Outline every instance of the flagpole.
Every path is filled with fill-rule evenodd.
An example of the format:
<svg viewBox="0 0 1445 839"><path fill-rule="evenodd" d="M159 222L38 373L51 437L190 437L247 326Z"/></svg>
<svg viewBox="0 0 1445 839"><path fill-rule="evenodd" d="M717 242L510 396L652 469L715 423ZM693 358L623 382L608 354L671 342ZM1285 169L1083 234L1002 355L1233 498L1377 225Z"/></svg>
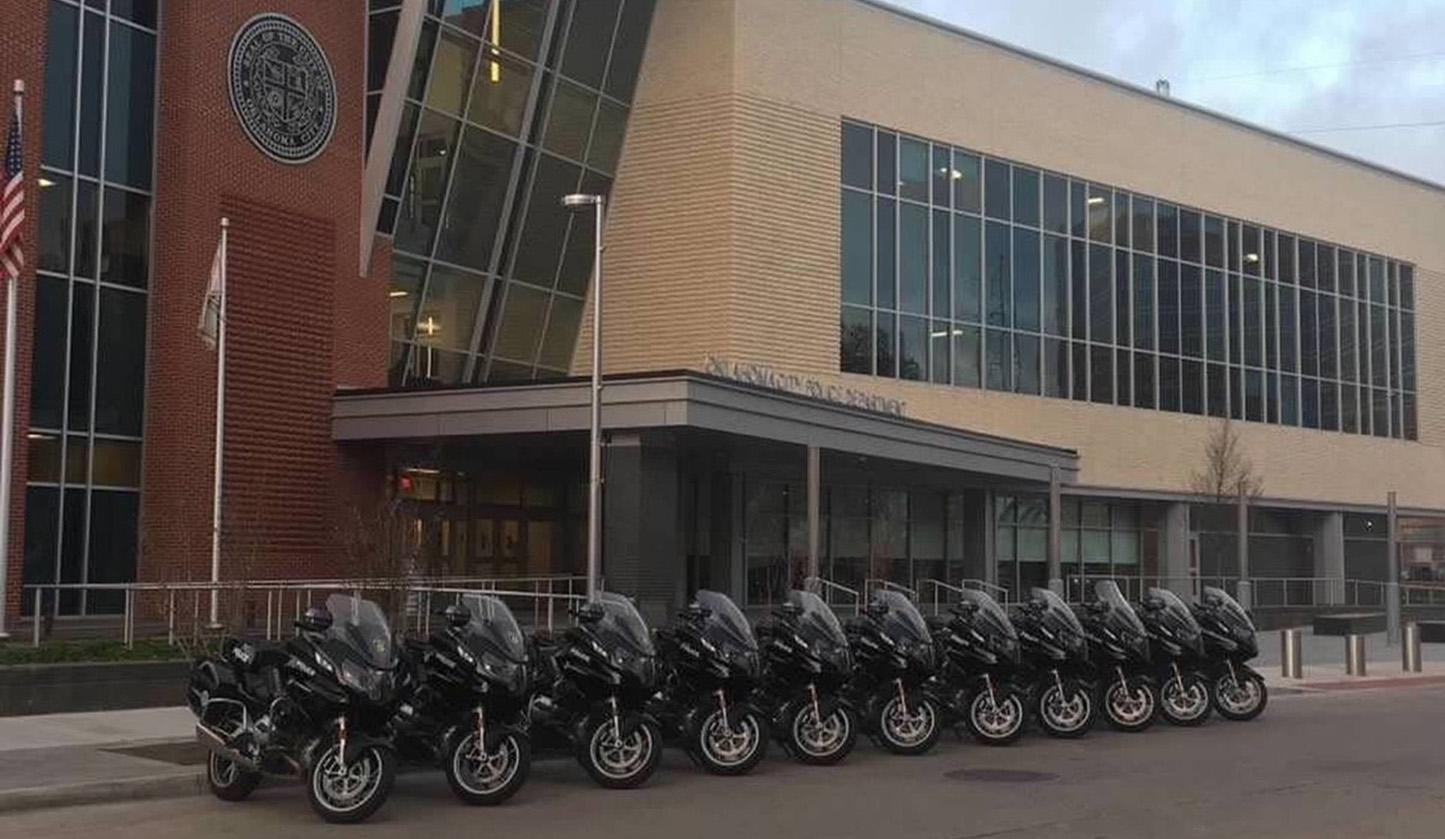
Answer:
<svg viewBox="0 0 1445 839"><path fill-rule="evenodd" d="M6 630L7 574L10 557L10 526L13 474L14 403L17 331L17 288L21 278L13 277L6 285L3 405L0 412L0 470L0 639L10 637ZM23 134L23 101L25 86L23 79L15 79L13 84L14 98L14 118L18 126L17 130ZM38 614L31 619L39 621L42 617Z"/></svg>
<svg viewBox="0 0 1445 839"><path fill-rule="evenodd" d="M223 217L220 222L219 296L217 316L217 374L215 420L213 511L211 550L211 565L210 628L215 629L220 627L218 609L218 586L220 579L220 548L221 544L223 451L226 366L227 298L227 257L229 218Z"/></svg>

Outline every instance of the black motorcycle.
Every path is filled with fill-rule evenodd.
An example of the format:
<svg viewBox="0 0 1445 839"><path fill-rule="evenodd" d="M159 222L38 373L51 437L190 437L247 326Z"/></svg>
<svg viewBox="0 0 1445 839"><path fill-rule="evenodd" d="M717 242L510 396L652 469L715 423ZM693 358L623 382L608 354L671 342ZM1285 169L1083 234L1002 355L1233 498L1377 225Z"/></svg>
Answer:
<svg viewBox="0 0 1445 839"><path fill-rule="evenodd" d="M426 642L408 643L409 693L399 705L395 726L397 748L405 759L441 766L454 793L466 804L496 805L510 798L525 782L530 766L530 742L524 730L530 684L529 663L525 639L512 613L498 597L470 593L441 612L446 624L432 631Z"/></svg>
<svg viewBox="0 0 1445 839"><path fill-rule="evenodd" d="M765 756L769 731L764 715L749 701L760 676L759 648L749 623L731 599L719 592L700 590L672 627L658 631L658 649L664 672L661 689L650 707L668 735L681 742L689 755L709 772L720 775L742 775L752 770Z"/></svg>
<svg viewBox="0 0 1445 839"><path fill-rule="evenodd" d="M1087 604L1083 623L1090 643L1090 655L1102 694L1101 700L1106 721L1115 729L1128 732L1144 731L1153 723L1157 709L1157 687L1150 670L1150 645L1148 635L1136 612L1123 596L1114 580L1096 582L1095 601Z"/></svg>
<svg viewBox="0 0 1445 839"><path fill-rule="evenodd" d="M938 740L941 729L936 700L923 688L934 674L934 650L931 635L921 614L907 597L896 591L881 590L874 593L860 618L849 621L846 627L852 652L857 664L846 695L860 708L864 728L877 743L894 754L917 755L927 752Z"/></svg>
<svg viewBox="0 0 1445 839"><path fill-rule="evenodd" d="M188 702L197 719L197 738L209 750L206 778L213 795L225 801L241 801L255 789L264 774L302 775L313 811L328 822L351 823L365 820L383 804L394 782L396 765L389 726L396 708L395 670L399 661L385 616L374 602L332 594L324 609L313 607L295 622L299 635L281 642L256 645L233 639L223 642L221 655L197 659L189 677Z"/></svg>
<svg viewBox="0 0 1445 839"><path fill-rule="evenodd" d="M1159 588L1150 588L1141 602L1140 617L1150 640L1154 677L1158 685L1159 710L1166 721L1177 726L1197 726L1206 721L1210 710L1208 682L1201 670L1204 659L1204 643L1200 627L1183 601L1170 590Z"/></svg>
<svg viewBox="0 0 1445 839"><path fill-rule="evenodd" d="M1076 614L1057 594L1045 588L1033 588L1029 600L1019 605L1013 621L1019 636L1022 664L1031 704L1042 729L1051 736L1062 738L1076 738L1088 733L1096 717L1095 686L1090 665L1087 635Z"/></svg>
<svg viewBox="0 0 1445 839"><path fill-rule="evenodd" d="M1245 663L1259 655L1254 623L1241 605L1221 588L1205 587L1193 613L1201 628L1205 644L1205 671L1213 707L1223 718L1234 721L1246 721L1256 718L1267 706L1268 694L1263 677Z"/></svg>
<svg viewBox="0 0 1445 839"><path fill-rule="evenodd" d="M853 666L846 635L834 612L817 594L794 589L774 612L774 620L761 623L757 632L763 652L763 681L755 699L767 712L775 735L789 753L803 764L830 765L841 761L852 749L856 739L856 716L842 694L851 677Z"/></svg>
<svg viewBox="0 0 1445 839"><path fill-rule="evenodd" d="M645 707L655 691L656 669L655 651L648 628L630 599L614 593L601 591L595 599L576 609L577 625L567 630L557 644L544 637L538 637L538 668L546 668L529 710L533 742L538 746L570 747L591 777L601 786L617 789L638 787L652 775L659 761L662 745L660 727Z"/></svg>
<svg viewBox="0 0 1445 839"><path fill-rule="evenodd" d="M960 601L951 607L949 618L931 623L940 666L933 687L950 717L960 719L976 740L987 745L1008 745L1022 734L1026 718L1025 695L1017 681L1020 675L1020 649L1018 635L1008 616L993 598L981 591L965 590L960 593Z"/></svg>

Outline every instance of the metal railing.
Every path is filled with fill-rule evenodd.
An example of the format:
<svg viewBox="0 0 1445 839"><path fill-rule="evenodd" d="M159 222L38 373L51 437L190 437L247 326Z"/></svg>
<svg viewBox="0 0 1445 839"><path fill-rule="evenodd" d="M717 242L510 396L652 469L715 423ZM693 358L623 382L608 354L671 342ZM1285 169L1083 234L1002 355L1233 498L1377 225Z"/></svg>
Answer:
<svg viewBox="0 0 1445 839"><path fill-rule="evenodd" d="M1234 593L1238 578L1154 575L1068 574L1065 578L1065 600L1076 603L1092 599L1094 584L1103 581L1113 581L1118 585L1126 599L1133 601L1141 600L1149 588L1164 588L1198 597L1204 586L1214 586Z"/></svg>
<svg viewBox="0 0 1445 839"><path fill-rule="evenodd" d="M854 615L861 614L863 601L861 593L857 590L819 577L809 577L803 582L806 590L818 595L830 606L835 606L834 595L850 598Z"/></svg>
<svg viewBox="0 0 1445 839"><path fill-rule="evenodd" d="M1401 583L1400 587L1402 604L1406 606L1428 606L1445 605L1445 584Z"/></svg>
<svg viewBox="0 0 1445 839"><path fill-rule="evenodd" d="M1011 592L1006 588L982 580L970 579L962 579L957 585L934 579L923 579L915 582L924 598L923 602L931 602L933 616L941 614L943 606L951 602L954 598L948 598L948 593L959 594L971 588L988 594L1001 604L1011 602ZM932 594L931 599L926 596Z"/></svg>
<svg viewBox="0 0 1445 839"><path fill-rule="evenodd" d="M869 578L864 581L861 595L863 600L867 601L874 590L896 591L905 595L915 602L918 600L918 592L914 589L886 579L878 578Z"/></svg>

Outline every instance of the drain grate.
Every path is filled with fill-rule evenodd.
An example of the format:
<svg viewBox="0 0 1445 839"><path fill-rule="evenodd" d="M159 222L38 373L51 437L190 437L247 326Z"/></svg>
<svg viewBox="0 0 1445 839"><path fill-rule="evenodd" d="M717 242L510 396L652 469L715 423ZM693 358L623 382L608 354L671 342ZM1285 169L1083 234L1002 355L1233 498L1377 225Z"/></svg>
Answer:
<svg viewBox="0 0 1445 839"><path fill-rule="evenodd" d="M203 765L206 761L206 749L192 740L187 742L163 743L130 747L104 749L103 751L115 754L142 758L160 762L183 766L194 766Z"/></svg>
<svg viewBox="0 0 1445 839"><path fill-rule="evenodd" d="M990 783L1036 783L1057 780L1059 776L1053 773L1024 770L996 769L988 769L962 769L950 771L943 774L949 779Z"/></svg>

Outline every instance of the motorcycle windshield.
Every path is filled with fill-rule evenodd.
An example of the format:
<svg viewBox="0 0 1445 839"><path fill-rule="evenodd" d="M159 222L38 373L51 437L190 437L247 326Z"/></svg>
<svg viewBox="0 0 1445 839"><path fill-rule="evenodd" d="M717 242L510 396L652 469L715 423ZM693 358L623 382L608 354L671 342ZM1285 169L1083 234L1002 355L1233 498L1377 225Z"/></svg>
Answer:
<svg viewBox="0 0 1445 839"><path fill-rule="evenodd" d="M993 634L1005 638L1017 640L1017 634L1014 626L1001 606L987 593L971 589L966 589L960 592L961 602L973 603L976 607L974 619L981 628L985 628Z"/></svg>
<svg viewBox="0 0 1445 839"><path fill-rule="evenodd" d="M788 594L788 601L798 606L801 610L796 627L798 634L806 641L811 643L818 641L845 648L847 647L847 639L841 624L832 610L818 595L808 591L794 590Z"/></svg>
<svg viewBox="0 0 1445 839"><path fill-rule="evenodd" d="M353 596L334 594L328 597L325 605L332 618L332 623L327 632L327 639L345 650L360 661L374 668L386 670L395 667L397 660L396 647L385 615L376 603Z"/></svg>
<svg viewBox="0 0 1445 839"><path fill-rule="evenodd" d="M1096 582L1095 595L1097 600L1109 606L1105 619L1110 625L1127 629L1139 636L1145 635L1144 628L1136 612L1124 597L1115 582L1111 580Z"/></svg>
<svg viewBox="0 0 1445 839"><path fill-rule="evenodd" d="M467 631L467 643L474 653L486 656L501 656L514 663L525 663L527 659L524 635L512 612L501 599L491 595L470 594L463 596L462 605L471 613Z"/></svg>
<svg viewBox="0 0 1445 839"><path fill-rule="evenodd" d="M630 650L636 654L651 656L655 652L648 627L630 598L613 592L598 592L596 603L602 609L602 616L593 628L600 638Z"/></svg>
<svg viewBox="0 0 1445 839"><path fill-rule="evenodd" d="M875 592L872 602L884 605L888 610L882 621L883 630L890 637L896 640L931 644L931 636L923 617L911 600L899 592L884 590Z"/></svg>
<svg viewBox="0 0 1445 839"><path fill-rule="evenodd" d="M1250 632L1254 632L1255 628L1251 619L1238 601L1222 589L1206 586L1203 590L1203 598L1205 602L1216 607L1230 622L1242 628L1247 628Z"/></svg>
<svg viewBox="0 0 1445 839"><path fill-rule="evenodd" d="M1043 588L1032 588L1031 599L1044 605L1043 620L1046 626L1055 631L1066 630L1079 637L1083 637L1083 628L1077 616L1062 598L1051 590Z"/></svg>
<svg viewBox="0 0 1445 839"><path fill-rule="evenodd" d="M758 647L752 628L741 611L729 597L718 592L706 590L699 590L694 600L708 612L703 624L703 635L716 646L727 651L756 652Z"/></svg>
<svg viewBox="0 0 1445 839"><path fill-rule="evenodd" d="M1148 597L1160 599L1164 604L1164 608L1160 611L1160 619L1172 629L1181 640L1192 641L1200 637L1201 629L1186 604L1173 592L1166 589L1152 588L1148 590Z"/></svg>

